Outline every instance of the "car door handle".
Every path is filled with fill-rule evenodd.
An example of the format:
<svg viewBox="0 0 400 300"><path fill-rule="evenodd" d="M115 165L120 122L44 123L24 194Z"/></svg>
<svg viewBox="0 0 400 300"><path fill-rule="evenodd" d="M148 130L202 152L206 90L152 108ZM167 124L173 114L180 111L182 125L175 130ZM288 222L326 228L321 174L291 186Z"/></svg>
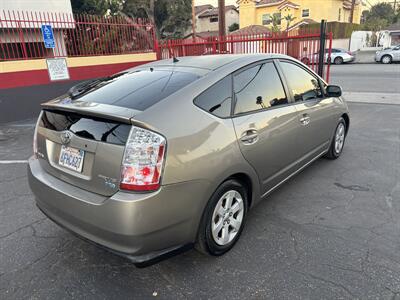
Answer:
<svg viewBox="0 0 400 300"><path fill-rule="evenodd" d="M243 133L240 139L243 143L244 144L248 145L256 143L258 140L258 134L257 130L251 129L252 130L247 130L247 131Z"/></svg>
<svg viewBox="0 0 400 300"><path fill-rule="evenodd" d="M308 114L304 114L300 119L300 123L304 126L308 125L310 122L310 116Z"/></svg>

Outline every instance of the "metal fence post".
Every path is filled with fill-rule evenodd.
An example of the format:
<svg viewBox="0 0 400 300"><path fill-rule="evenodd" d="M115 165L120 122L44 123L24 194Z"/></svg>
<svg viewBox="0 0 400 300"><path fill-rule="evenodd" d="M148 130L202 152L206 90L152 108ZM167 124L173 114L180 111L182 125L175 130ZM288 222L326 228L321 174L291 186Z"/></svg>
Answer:
<svg viewBox="0 0 400 300"><path fill-rule="evenodd" d="M325 48L326 34L326 20L321 20L320 29L320 44L318 66L318 72L317 72L319 76L323 77L324 69Z"/></svg>

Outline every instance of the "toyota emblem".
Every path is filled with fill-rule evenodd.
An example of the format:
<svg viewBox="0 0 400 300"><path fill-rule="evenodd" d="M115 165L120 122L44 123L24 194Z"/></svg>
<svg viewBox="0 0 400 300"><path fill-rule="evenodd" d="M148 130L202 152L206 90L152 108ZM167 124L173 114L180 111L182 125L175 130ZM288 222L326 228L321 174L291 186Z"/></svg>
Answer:
<svg viewBox="0 0 400 300"><path fill-rule="evenodd" d="M61 140L62 144L68 144L70 141L72 137L71 133L67 131L66 131L62 133L61 136Z"/></svg>

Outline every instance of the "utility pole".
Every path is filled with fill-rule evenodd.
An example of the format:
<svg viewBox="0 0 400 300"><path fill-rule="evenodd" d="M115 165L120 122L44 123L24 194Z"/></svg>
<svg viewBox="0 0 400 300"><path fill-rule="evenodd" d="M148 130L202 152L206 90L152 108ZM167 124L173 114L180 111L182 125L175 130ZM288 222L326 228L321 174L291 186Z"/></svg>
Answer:
<svg viewBox="0 0 400 300"><path fill-rule="evenodd" d="M225 35L225 0L218 0L218 6L219 14L218 12L219 30L219 35L220 37L224 37Z"/></svg>
<svg viewBox="0 0 400 300"><path fill-rule="evenodd" d="M353 23L354 13L355 8L355 4L356 0L352 0L352 1L351 7L350 18L349 22L352 23Z"/></svg>
<svg viewBox="0 0 400 300"><path fill-rule="evenodd" d="M196 24L195 7L195 0L192 0L192 27L193 41L195 41L196 37Z"/></svg>

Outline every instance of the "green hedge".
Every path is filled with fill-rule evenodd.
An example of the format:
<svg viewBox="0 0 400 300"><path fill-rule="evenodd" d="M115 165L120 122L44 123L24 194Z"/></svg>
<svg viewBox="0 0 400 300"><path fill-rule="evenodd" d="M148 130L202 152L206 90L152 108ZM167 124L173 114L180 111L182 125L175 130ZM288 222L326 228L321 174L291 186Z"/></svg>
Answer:
<svg viewBox="0 0 400 300"><path fill-rule="evenodd" d="M362 25L358 24L347 23L335 22L328 22L327 25L327 33L332 32L333 34L333 38L335 39L350 38L353 31L361 30ZM310 30L310 31L314 31L320 28L320 23L315 23L313 24L301 25L300 28L306 32Z"/></svg>

